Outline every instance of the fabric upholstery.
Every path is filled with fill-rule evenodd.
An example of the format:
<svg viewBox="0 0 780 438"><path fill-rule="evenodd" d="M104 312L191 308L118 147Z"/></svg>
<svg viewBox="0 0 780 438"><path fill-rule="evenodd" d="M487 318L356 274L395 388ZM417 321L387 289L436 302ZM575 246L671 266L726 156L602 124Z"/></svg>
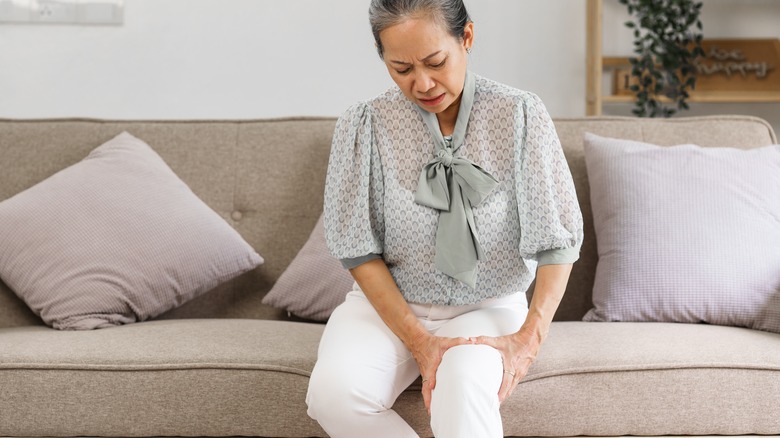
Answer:
<svg viewBox="0 0 780 438"><path fill-rule="evenodd" d="M780 363L780 351L776 348L780 335L740 328L685 324L653 323L606 323L563 322L554 324L530 375L506 404L505 409L524 414L507 419L510 432L519 435L650 435L670 435L779 433L780 421L773 413L780 398L780 381L776 378Z"/></svg>
<svg viewBox="0 0 780 438"><path fill-rule="evenodd" d="M44 325L44 322L30 310L28 306L4 283L0 280L0 327L28 326L29 325Z"/></svg>
<svg viewBox="0 0 780 438"><path fill-rule="evenodd" d="M780 398L780 380L776 377L780 366L779 335L741 328L667 323L613 323L557 322L552 325L550 333L528 375L501 408L506 436L553 436L692 435L777 434L780 429L780 420L774 413ZM404 392L396 403L400 415L414 424L419 424L430 437L430 430L425 424L427 416L415 391L419 385Z"/></svg>
<svg viewBox="0 0 780 438"><path fill-rule="evenodd" d="M222 318L286 319L286 313L261 304L262 298L302 248L321 213L322 190L335 119L306 119L193 121L1 120L0 200L6 199L85 157L88 152L126 129L146 141L198 195L268 259L266 263L154 320L96 331L62 333L46 327L0 282L0 328L0 341L0 435L156 436L167 435L325 436L321 429L306 416L303 401L309 368L314 362L322 325ZM585 241L551 331L529 376L502 408L506 434L536 436L649 434L778 434L778 334L739 328L688 324L560 322L580 319L590 307L597 257L582 139L585 132L667 145L692 142L707 146L761 146L778 142L767 123L754 117L718 117L660 120L609 117L554 120L577 188L585 223ZM394 408L424 436L431 436L418 387L412 387L401 395Z"/></svg>
<svg viewBox="0 0 780 438"><path fill-rule="evenodd" d="M21 120L0 119L0 143L3 149L3 164L0 174L0 200L6 199L82 159L93 149L124 131L131 132L151 146L196 195L238 231L253 248L261 249L266 262L259 267L165 314L159 318L220 317L275 319L287 319L286 313L261 303L262 296L269 290L303 245L322 211L322 194L329 150L335 119L325 118L292 118L273 120L211 121L121 121L86 119ZM15 317L26 310L12 310L0 307L0 328L26 323Z"/></svg>
<svg viewBox="0 0 780 438"><path fill-rule="evenodd" d="M305 392L323 325L256 320L204 319L143 322L99 331L66 332L38 326L0 329L0 416L0 436L110 435L135 436L184 435L325 436L319 427L305 415ZM528 376L502 408L506 435L540 436L658 434L721 434L778 433L780 420L774 413L780 400L780 354L778 334L739 328L689 324L556 322ZM397 401L398 412L426 436L428 417L421 405L418 386L412 386ZM644 348L635 348L640 339Z"/></svg>
<svg viewBox="0 0 780 438"><path fill-rule="evenodd" d="M186 320L144 322L95 331L59 331L44 327L20 327L0 330L0 436L294 436L324 436L320 427L306 416L304 399L310 371L313 366L322 325L274 321L219 319Z"/></svg>
<svg viewBox="0 0 780 438"><path fill-rule="evenodd" d="M353 289L354 280L349 271L343 268L340 262L329 253L326 246L324 234L323 219L321 216L304 246L289 266L282 274L274 286L263 299L264 304L283 309L301 318L317 321L326 321L335 308L344 301L346 294Z"/></svg>
<svg viewBox="0 0 780 438"><path fill-rule="evenodd" d="M703 148L692 144L667 147L585 134L585 153L591 191L591 199L599 256L593 295L594 308L585 315L586 321L702 322L780 332L780 150L780 145L744 150L729 148Z"/></svg>
<svg viewBox="0 0 780 438"><path fill-rule="evenodd" d="M10 163L0 174L0 200L6 199L80 160L96 147L124 131L132 132L151 146L196 195L231 224L252 247L261 249L266 262L248 273L165 314L160 318L220 317L286 319L286 313L263 304L261 300L303 246L321 213L325 171L335 122L335 118L289 118L276 120L122 121L83 119L22 120L0 119L0 142L3 146L3 163ZM582 138L585 132L659 144L696 143L703 146L753 147L778 143L771 127L761 119L744 116L711 116L660 120L614 117L555 119L555 126L571 170L583 215L585 236L579 259L574 266L565 296L555 316L556 320L580 320L592 306L591 299L597 256ZM0 309L0 327L12 326L19 311L4 308Z"/></svg>
<svg viewBox="0 0 780 438"><path fill-rule="evenodd" d="M0 278L38 315L48 324L60 329L79 330L108 327L152 318L262 263L262 258L222 219L192 193L149 146L125 131L94 150L83 160L53 175L42 182L0 203L0 240L4 243L0 256Z"/></svg>

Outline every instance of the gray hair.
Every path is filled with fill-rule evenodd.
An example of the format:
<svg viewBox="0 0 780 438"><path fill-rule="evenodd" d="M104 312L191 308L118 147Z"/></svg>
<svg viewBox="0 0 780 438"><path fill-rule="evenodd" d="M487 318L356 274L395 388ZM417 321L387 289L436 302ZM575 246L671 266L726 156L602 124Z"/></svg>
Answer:
<svg viewBox="0 0 780 438"><path fill-rule="evenodd" d="M428 15L443 25L454 38L463 38L465 25L471 21L470 17L462 0L371 0L369 11L369 20L379 56L383 58L384 50L379 34L387 28L397 24L408 18L424 15Z"/></svg>

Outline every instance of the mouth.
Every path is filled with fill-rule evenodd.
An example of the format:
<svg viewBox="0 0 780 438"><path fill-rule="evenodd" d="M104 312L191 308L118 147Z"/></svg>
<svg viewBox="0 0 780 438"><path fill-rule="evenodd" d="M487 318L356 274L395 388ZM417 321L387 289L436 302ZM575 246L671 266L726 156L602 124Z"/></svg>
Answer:
<svg viewBox="0 0 780 438"><path fill-rule="evenodd" d="M442 93L442 94L436 97L429 99L425 99L421 98L417 99L422 103L427 106L435 106L439 104L444 100L445 94L446 93Z"/></svg>

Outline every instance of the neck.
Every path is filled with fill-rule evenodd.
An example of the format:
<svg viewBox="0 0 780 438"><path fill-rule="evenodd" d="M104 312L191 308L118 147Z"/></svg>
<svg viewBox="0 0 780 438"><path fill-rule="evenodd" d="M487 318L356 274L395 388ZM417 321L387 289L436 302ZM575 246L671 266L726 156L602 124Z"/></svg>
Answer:
<svg viewBox="0 0 780 438"><path fill-rule="evenodd" d="M456 124L462 93L461 93L455 101L451 105L441 112L436 114L442 135L452 135Z"/></svg>

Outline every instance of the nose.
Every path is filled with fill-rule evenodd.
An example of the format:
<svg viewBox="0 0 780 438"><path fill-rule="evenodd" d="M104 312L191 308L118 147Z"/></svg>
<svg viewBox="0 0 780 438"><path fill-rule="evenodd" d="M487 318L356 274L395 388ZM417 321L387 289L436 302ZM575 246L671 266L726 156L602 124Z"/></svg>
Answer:
<svg viewBox="0 0 780 438"><path fill-rule="evenodd" d="M435 82L431 76L427 72L423 71L418 71L415 78L415 90L421 94L425 94L435 87Z"/></svg>

